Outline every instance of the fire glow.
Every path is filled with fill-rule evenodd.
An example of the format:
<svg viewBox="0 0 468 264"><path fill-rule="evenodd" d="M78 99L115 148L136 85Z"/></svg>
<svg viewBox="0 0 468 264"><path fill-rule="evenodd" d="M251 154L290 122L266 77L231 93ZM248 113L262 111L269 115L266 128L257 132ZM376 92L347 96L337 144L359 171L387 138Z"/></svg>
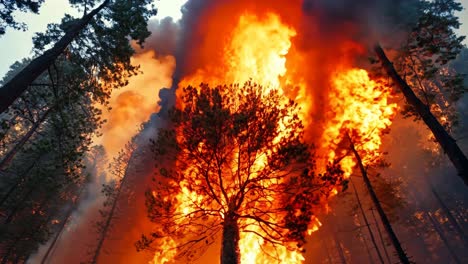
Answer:
<svg viewBox="0 0 468 264"><path fill-rule="evenodd" d="M293 55L289 54L294 44L294 38L298 33L294 27L283 22L278 14L270 12L259 15L254 13L244 12L239 17L227 40L223 43L221 62L205 65L185 76L179 83L179 88L190 85L197 86L202 83L213 85L235 83L241 84L250 80L263 86L279 89L285 100L294 99L301 108L301 116L310 131L315 124L312 118L314 109L313 103L307 95L307 89L319 89L307 85L297 77L297 70L305 65L294 64L301 61L301 54L296 51ZM389 103L391 92L383 80L372 80L365 70L353 68L345 64L339 65L339 70L329 76L328 104L320 140L310 140L318 146L321 160L317 162L319 171L324 171L326 162L332 162L345 152L336 150L343 139L345 130L352 134L353 140L359 142L358 146L365 162L373 160L381 144L380 136L391 124L391 120L396 110L396 105ZM283 263L301 263L306 260L300 250L294 251L288 246L272 248L262 247L263 243L262 238L252 233L244 233L240 230L241 263L272 263L272 259L269 255L275 256ZM151 263L173 263L177 254L177 238L164 237ZM193 210L193 199L204 199L197 194L190 192L185 182L180 182L181 192L176 195L177 199L176 211L188 214ZM347 176L350 175L355 164L350 157L344 157L340 163ZM320 228L321 222L315 217L308 229L309 235ZM183 89L178 89L177 94L179 98ZM337 194L338 190L334 189L331 194ZM257 165L261 167L261 161ZM262 232L260 228L256 232Z"/></svg>

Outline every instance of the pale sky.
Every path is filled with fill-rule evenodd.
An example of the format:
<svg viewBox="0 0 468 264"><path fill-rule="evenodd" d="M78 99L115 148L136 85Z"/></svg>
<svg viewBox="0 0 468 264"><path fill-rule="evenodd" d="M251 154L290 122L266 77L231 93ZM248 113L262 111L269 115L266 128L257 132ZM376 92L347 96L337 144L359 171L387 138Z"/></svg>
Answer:
<svg viewBox="0 0 468 264"><path fill-rule="evenodd" d="M35 32L44 32L47 28L47 24L52 23L59 23L63 17L65 13L70 14L79 18L80 14L76 10L69 5L69 0L46 0L40 9L40 14L24 13L18 13L16 19L21 22L25 22L28 26L28 31L25 32L16 30L8 29L7 30L6 34L0 37L0 81L8 70L11 64L15 62L31 55L32 45L32 38ZM158 8L158 13L156 17L161 18L169 16L173 17L174 21L180 19L182 15L180 11L181 8L188 0L154 0Z"/></svg>
<svg viewBox="0 0 468 264"><path fill-rule="evenodd" d="M45 32L48 23L54 22L59 23L65 12L75 16L79 16L76 10L70 7L67 0L48 0L41 6L40 15L19 13L16 20L26 23L30 29L26 32L7 29L7 33L0 38L0 80L5 75L8 70L10 65L16 61L31 55L32 43L32 38L35 32ZM157 17L162 18L170 16L177 20L181 17L180 7L188 0L155 0L159 10ZM468 36L468 0L460 0L465 9L458 14L463 25L459 31L459 34ZM468 45L468 40L466 39L464 44Z"/></svg>

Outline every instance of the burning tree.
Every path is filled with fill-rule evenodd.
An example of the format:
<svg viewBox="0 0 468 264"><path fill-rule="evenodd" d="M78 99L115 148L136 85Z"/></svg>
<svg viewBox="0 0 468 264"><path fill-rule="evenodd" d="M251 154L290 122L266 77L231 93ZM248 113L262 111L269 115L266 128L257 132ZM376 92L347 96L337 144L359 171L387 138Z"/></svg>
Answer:
<svg viewBox="0 0 468 264"><path fill-rule="evenodd" d="M314 209L321 203L320 199L329 193L332 187L341 182L340 170L331 171L321 176L314 176L314 165L312 160L311 147L302 141L303 126L297 114L297 104L285 99L274 89L269 90L250 81L241 86L237 85L211 87L202 84L199 89L189 86L183 89L182 106L169 111L173 128L160 131L153 147L158 162L154 190L147 193L148 216L158 227L148 235L144 235L136 244L138 250L151 248L156 251L154 263L164 263L175 257L193 259L222 235L221 263L240 263L241 259L254 263L258 253L262 252L265 257L283 261L289 258L296 261L303 260L301 253L306 234L316 228L317 220L314 215Z"/></svg>

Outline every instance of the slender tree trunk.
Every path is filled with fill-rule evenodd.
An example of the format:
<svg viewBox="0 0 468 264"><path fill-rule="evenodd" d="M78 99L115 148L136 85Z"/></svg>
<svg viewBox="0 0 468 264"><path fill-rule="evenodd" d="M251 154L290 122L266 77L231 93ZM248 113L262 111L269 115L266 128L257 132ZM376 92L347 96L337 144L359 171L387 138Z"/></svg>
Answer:
<svg viewBox="0 0 468 264"><path fill-rule="evenodd" d="M16 257L14 261L12 262L9 259L9 257L15 249L15 247L18 252L18 248L21 244L20 244L22 239L25 240L35 240L32 238L34 233L41 229L42 225L43 226L50 222L52 216L48 215L46 219L35 226L33 227L25 227L21 233L16 236L12 242L8 246L7 252L3 255L1 264L11 263L19 263L19 259L28 257L28 255L22 255L17 252L16 253ZM49 199L45 199L44 202L42 202L40 207L39 207L38 211L41 211L45 202Z"/></svg>
<svg viewBox="0 0 468 264"><path fill-rule="evenodd" d="M50 246L48 248L41 261L41 264L45 264L50 254L54 248L56 243L58 240L70 218L72 214L76 209L79 203L80 198L83 191L86 187L85 183L81 188L79 192L78 197L73 203L73 204L69 209L64 219L60 225L59 229L55 235Z"/></svg>
<svg viewBox="0 0 468 264"><path fill-rule="evenodd" d="M374 49L381 62L383 67L389 76L392 78L396 85L401 91L405 97L406 101L411 105L423 120L432 132L439 144L452 162L458 173L466 185L468 185L468 160L455 141L444 128L431 112L429 107L422 102L415 94L406 82L402 79L386 56L379 44L376 44Z"/></svg>
<svg viewBox="0 0 468 264"><path fill-rule="evenodd" d="M409 264L410 262L408 257L402 247L401 244L393 230L393 229L376 195L368 177L366 170L359 155L354 146L354 144L348 134L348 138L350 142L350 147L355 156L357 162L362 174L364 182L368 190L372 200L378 212L387 233L390 238L395 249L401 262L405 264Z"/></svg>
<svg viewBox="0 0 468 264"><path fill-rule="evenodd" d="M110 3L110 0L106 0L95 9L74 23L66 33L53 47L46 51L40 56L31 61L27 66L0 88L0 114L7 110L10 105L25 91L32 82L36 79L46 70L51 66L56 59L89 23L94 16Z"/></svg>
<svg viewBox="0 0 468 264"><path fill-rule="evenodd" d="M359 238L359 240L361 243L359 250L355 248L351 249L352 254L351 255L352 258L350 262L353 263L363 263L363 261L361 258L361 253L360 255L358 251L360 251L363 245L366 251L368 260L369 260L368 263L374 263L373 257L370 251L369 245L368 244L367 239L362 230L364 226L358 214L357 213L353 215L354 219L354 224L357 228L355 229L358 231L358 235L355 237ZM354 248L355 247L357 246L353 244ZM356 259L353 259L353 255L354 257Z"/></svg>
<svg viewBox="0 0 468 264"><path fill-rule="evenodd" d="M329 251L327 244L327 241L324 239L322 234L319 235L321 242L321 244L324 248L327 256L328 262L330 264L332 264L333 263L332 258Z"/></svg>
<svg viewBox="0 0 468 264"><path fill-rule="evenodd" d="M359 234L361 237L363 241L367 254L367 255L369 259L369 263L372 264L374 263L373 256L373 255L370 250L370 248L367 241L368 241L364 235L361 228L360 230L359 228Z"/></svg>
<svg viewBox="0 0 468 264"><path fill-rule="evenodd" d="M51 111L53 107L51 107L41 116L39 120L37 120L29 130L21 139L5 156L0 162L0 171L5 169L8 164L12 161L14 157L18 152L26 143L37 130L44 121L47 118Z"/></svg>
<svg viewBox="0 0 468 264"><path fill-rule="evenodd" d="M449 253L453 259L457 264L459 264L461 263L454 251L450 245L444 233L440 227L439 224L433 217L430 212L425 211L425 213L432 224L435 230L443 242Z"/></svg>
<svg viewBox="0 0 468 264"><path fill-rule="evenodd" d="M415 190L411 188L407 193L410 200L414 201L417 208L422 210L424 217L426 214L426 206L420 202L423 198L419 197L420 193L416 194ZM430 252L427 246L428 243L426 243L425 236L418 235L418 239L421 243L423 247L422 251L425 251L420 253L425 256L429 258L424 260L428 263L433 262L434 257L434 253ZM416 228L421 225L418 223L416 223L415 218L411 217L409 220L412 227ZM414 234L420 233L418 228L418 230L414 230ZM418 219L423 225L427 224L419 219ZM423 221L427 218L423 217Z"/></svg>
<svg viewBox="0 0 468 264"><path fill-rule="evenodd" d="M117 190L117 194L115 196L114 200L113 200L111 209L108 215L103 228L100 235L97 246L92 259L91 262L92 264L96 264L98 259L105 240L107 238L107 234L110 228L111 224L117 205L120 196L122 192L122 189L126 181L127 177L134 153L133 151L130 155L130 157L127 163L123 177L119 186Z"/></svg>
<svg viewBox="0 0 468 264"><path fill-rule="evenodd" d="M8 248L4 254L2 258L2 260L1 264L7 264L9 259L9 257L15 247L15 245L19 242L20 238L19 236L15 238L14 242L9 245Z"/></svg>
<svg viewBox="0 0 468 264"><path fill-rule="evenodd" d="M234 216L233 212L228 212L224 220L222 238L221 260L220 264L240 264L240 258L239 239L240 241L239 229L237 221Z"/></svg>
<svg viewBox="0 0 468 264"><path fill-rule="evenodd" d="M434 195L441 206L443 210L447 216L450 223L463 241L466 247L468 248L468 239L460 226L448 207L446 205L442 199L436 191L432 185L431 186L431 190Z"/></svg>
<svg viewBox="0 0 468 264"><path fill-rule="evenodd" d="M333 237L335 244L336 247L338 251L340 259L342 264L347 264L346 258L339 240L337 236L336 232L333 232Z"/></svg>
<svg viewBox="0 0 468 264"><path fill-rule="evenodd" d="M14 218L14 217L19 210L21 209L21 205L26 201L33 192L34 190L34 188L30 188L29 190L22 198L14 207L10 212L6 218L4 222L5 225L10 223Z"/></svg>
<svg viewBox="0 0 468 264"><path fill-rule="evenodd" d="M378 233L382 246L384 250L385 255L388 262L389 263L391 263L391 260L388 253L387 248L385 244L385 241L382 234L379 224L375 215L374 210L375 209L371 208L371 213L373 217Z"/></svg>
<svg viewBox="0 0 468 264"><path fill-rule="evenodd" d="M423 203L418 202L424 199L418 194L413 192L409 192L412 198L421 209L423 212L423 216L425 216L425 219L428 219L432 226L435 231L444 244L448 252L452 258L456 263L460 263L460 261L452 248L449 243L439 223L434 218L430 212L430 208Z"/></svg>
<svg viewBox="0 0 468 264"><path fill-rule="evenodd" d="M15 183L11 186L7 192L0 200L0 209L10 196L20 185L27 177L29 172L34 168L38 160L37 158L34 162L31 162L31 163L26 169L18 178Z"/></svg>
<svg viewBox="0 0 468 264"><path fill-rule="evenodd" d="M354 192L357 200L357 202L366 225L372 242L374 246L380 262L381 263L383 264L384 262L383 258L377 244L373 233L366 215L359 198L358 193L354 184L352 181L353 180L350 180L353 187Z"/></svg>

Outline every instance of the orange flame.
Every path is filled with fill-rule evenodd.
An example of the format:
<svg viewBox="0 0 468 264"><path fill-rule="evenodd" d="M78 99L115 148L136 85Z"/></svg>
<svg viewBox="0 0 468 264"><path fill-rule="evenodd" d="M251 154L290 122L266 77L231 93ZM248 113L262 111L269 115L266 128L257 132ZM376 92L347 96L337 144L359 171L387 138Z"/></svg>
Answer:
<svg viewBox="0 0 468 264"><path fill-rule="evenodd" d="M345 177L349 177L355 165L352 155L346 155L347 148L338 153L335 147L340 144L343 139L343 130L347 130L353 134L353 140L359 142L358 149L363 152L363 160L364 164L376 158L380 155L378 151L381 144L381 134L392 124L392 119L396 113L397 105L388 101L392 98L391 86L386 85L385 80L371 80L367 72L361 69L352 69L338 72L333 76L332 83L333 88L329 94L329 111L326 118L327 122L321 140L323 149L330 150L328 154L328 161L333 163L333 160L342 158L340 163L345 173Z"/></svg>
<svg viewBox="0 0 468 264"><path fill-rule="evenodd" d="M257 16L251 13L242 13L223 46L221 59L217 58L215 63L204 65L186 77L179 83L179 87L196 86L202 82L212 85L231 83L242 83L251 79L263 86L279 88L286 101L288 96L297 101L301 107L305 125L311 127L315 125L311 119L312 103L306 95L307 85L298 76L298 70L291 67L299 68L303 65L294 65L289 68L292 63L301 61L301 54L296 51L292 57L290 51L294 48L293 41L297 33L294 27L283 23L280 16L270 12L263 16ZM366 163L376 157L381 143L380 137L383 131L389 127L397 105L389 102L392 96L390 88L381 80L372 80L365 70L341 66L340 70L330 77L328 97L323 99L329 100L328 111L325 115L325 127L320 139L320 152L323 157L320 169L324 169L326 163L344 154L336 149L342 139L342 129L352 129L355 136L360 138L359 149L365 152L363 159ZM291 251L289 245L277 248L259 248L264 243L259 236L241 232L240 238L241 263L272 263L271 255L285 263L301 263L305 261L301 251ZM198 194L189 192L181 182L182 191L176 195L178 203L176 210L180 212L192 211L190 199L197 199ZM161 249L164 254L157 253L151 263L165 263L176 255L174 241L169 237ZM343 158L340 163L349 177L355 164L351 158ZM315 217L307 232L311 234L319 229L322 223ZM337 195L338 189L332 189L332 195ZM178 89L177 94L179 98L183 89ZM260 233L263 230L254 230Z"/></svg>

